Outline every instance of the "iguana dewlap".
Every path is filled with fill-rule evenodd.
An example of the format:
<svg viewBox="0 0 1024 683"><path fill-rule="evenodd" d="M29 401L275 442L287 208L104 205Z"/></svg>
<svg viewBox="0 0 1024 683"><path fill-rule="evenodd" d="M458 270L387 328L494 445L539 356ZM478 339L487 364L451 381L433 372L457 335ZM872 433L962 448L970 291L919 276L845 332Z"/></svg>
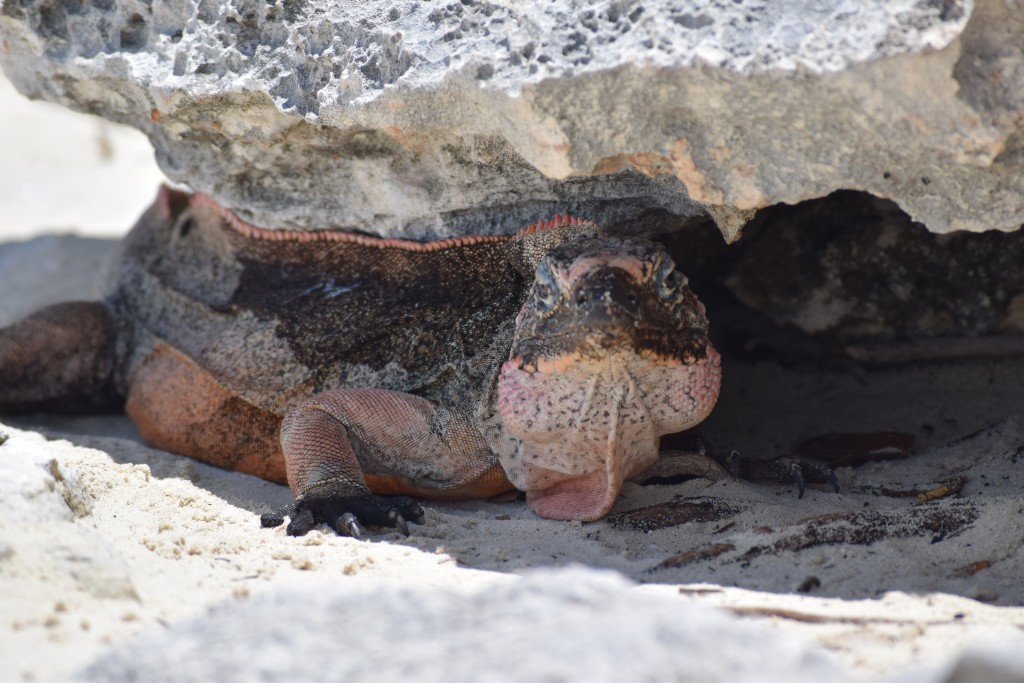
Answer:
<svg viewBox="0 0 1024 683"><path fill-rule="evenodd" d="M455 499L491 496L515 487L526 492L529 507L544 518L594 520L608 513L623 483L657 460L660 436L689 428L705 418L716 401L720 380L720 358L708 341L705 311L661 246L647 241L609 237L594 223L561 217L508 237L468 237L425 243L373 238L342 232L293 233L254 228L205 196L164 190L123 243L103 302L60 304L0 332L0 412L98 410L123 404L145 439L158 447L290 485L298 503L292 519L300 534L315 523L346 518L385 524L420 514L415 503L388 494Z"/></svg>

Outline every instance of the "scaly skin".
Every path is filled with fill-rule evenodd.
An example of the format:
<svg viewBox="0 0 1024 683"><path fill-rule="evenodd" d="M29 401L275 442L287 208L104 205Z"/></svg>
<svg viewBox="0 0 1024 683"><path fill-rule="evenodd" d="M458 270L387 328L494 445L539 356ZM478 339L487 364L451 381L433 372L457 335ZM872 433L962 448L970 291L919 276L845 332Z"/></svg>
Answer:
<svg viewBox="0 0 1024 683"><path fill-rule="evenodd" d="M655 363L622 351L596 357L563 358L535 372L524 371L520 359L513 359L504 364L499 389L499 408L506 430L514 437L514 447L497 445L505 472L516 487L526 491L529 507L542 518L592 520L605 516L614 503L623 482L642 473L658 460L660 436L687 429L703 420L713 407L720 381L719 356L712 350L702 364L672 366Z"/></svg>
<svg viewBox="0 0 1024 683"><path fill-rule="evenodd" d="M81 409L121 400L149 443L218 465L289 483L296 498L288 533L300 534L324 521L346 534L361 535L363 523L404 527L424 514L412 496L440 499L487 497L515 487L525 491L530 508L545 518L594 520L609 512L623 482L657 461L659 436L689 428L707 417L718 395L720 357L708 343L705 311L659 244L608 237L593 223L560 217L509 237L470 237L426 243L376 239L342 232L292 233L255 228L206 197L165 190L127 239L104 303L64 304L0 332L0 411ZM44 368L56 349L65 361L37 382L31 368ZM283 522L282 513L264 516L267 527Z"/></svg>
<svg viewBox="0 0 1024 683"><path fill-rule="evenodd" d="M510 359L502 365L498 386L498 406L503 428L490 440L511 482L526 493L531 509L544 518L594 520L607 514L624 481L641 473L658 459L660 436L690 428L703 420L714 406L721 382L720 358L708 342L705 312L663 251L652 243L605 238L572 240L550 251L540 264L531 293L518 318Z"/></svg>

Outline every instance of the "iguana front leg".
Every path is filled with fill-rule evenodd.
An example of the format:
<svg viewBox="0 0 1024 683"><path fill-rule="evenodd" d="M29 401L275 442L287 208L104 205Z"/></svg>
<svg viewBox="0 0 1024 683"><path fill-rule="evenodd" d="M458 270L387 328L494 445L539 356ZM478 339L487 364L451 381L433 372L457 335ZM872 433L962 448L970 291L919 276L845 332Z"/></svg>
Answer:
<svg viewBox="0 0 1024 683"><path fill-rule="evenodd" d="M425 495L435 499L461 499L495 495L513 488L480 433L463 414L443 409L423 398L399 392L368 389L342 389L319 394L288 413L282 425L281 439L290 487L296 500L287 512L292 518L287 533L301 536L318 523L327 523L344 535L361 536L363 524L395 527L408 534L405 521L421 522L424 510L411 498L402 494ZM283 512L262 516L263 526L277 526L283 522Z"/></svg>

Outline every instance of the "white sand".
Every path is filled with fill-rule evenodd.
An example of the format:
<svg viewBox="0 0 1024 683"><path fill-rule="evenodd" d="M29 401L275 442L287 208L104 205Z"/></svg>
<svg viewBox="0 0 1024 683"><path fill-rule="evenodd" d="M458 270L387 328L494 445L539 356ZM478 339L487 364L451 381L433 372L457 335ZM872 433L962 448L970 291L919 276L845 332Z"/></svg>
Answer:
<svg viewBox="0 0 1024 683"><path fill-rule="evenodd" d="M642 625L656 623L647 596L674 607L683 620L692 604L723 607L742 614L743 621L832 653L846 674L938 681L962 651L980 645L1011 653L1024 646L1024 529L1021 524L1024 472L1023 363L1012 360L941 365L881 373L802 373L769 365L727 366L723 398L705 431L711 442L767 456L810 435L841 429L912 431L920 436L918 452L908 460L839 471L843 494L813 489L800 501L791 486L696 480L673 486L626 485L616 513L685 496L735 508L718 520L685 523L648 533L603 522L588 525L538 520L520 503L428 504L428 520L407 539L391 532L362 543L318 531L298 540L258 526L258 514L288 500L287 489L145 447L126 418L59 418L44 416L2 420L12 439L0 448L0 680L56 680L70 675L141 633L158 646L216 604L252 604L316 584L351 596L406 587L428 593L489 591L526 570L575 564L614 569L645 585L627 590L636 594L637 637L650 637ZM129 131L20 99L0 80L0 203L0 325L42 304L97 291L93 281L113 242L54 237L14 241L73 226L85 235L108 236L126 229L154 194L159 172L139 165L147 143ZM807 517L864 512L887 515L878 541L771 550L808 531ZM955 475L968 477L961 498L925 503L876 495L868 486L919 490ZM535 646L557 653L560 640L601 648L596 627L579 620ZM733 546L717 557L661 569L652 568L678 553L714 544ZM721 651L707 648L702 662L726 673L739 650L723 642ZM529 631L542 621L538 613L509 615ZM839 535L867 527L850 520L827 527ZM586 578L550 575L566 592ZM928 531L934 520L961 520L952 531ZM819 584L807 595L795 591L813 575ZM956 439L993 423L993 428L949 446Z"/></svg>

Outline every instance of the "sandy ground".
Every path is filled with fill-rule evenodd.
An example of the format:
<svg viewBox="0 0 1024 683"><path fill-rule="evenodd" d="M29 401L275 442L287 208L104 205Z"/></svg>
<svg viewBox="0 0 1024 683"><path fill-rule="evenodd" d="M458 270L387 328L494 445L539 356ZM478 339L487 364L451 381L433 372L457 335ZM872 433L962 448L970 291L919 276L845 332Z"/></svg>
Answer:
<svg viewBox="0 0 1024 683"><path fill-rule="evenodd" d="M639 585L596 590L591 598L572 598L574 589L590 585L596 572L577 569L542 575L552 604L620 604L608 596L635 596L635 606L623 612L636 637L647 639L666 608L677 619L711 624L723 610L741 641L719 634L720 647L704 646L688 655L725 680L748 680L728 663L748 655L760 632L769 660L778 636L814 655L792 659L793 680L814 680L821 654L836 677L900 680L984 680L951 668L964 652L988 651L981 661L1024 680L1024 662L1012 655L1024 646L1024 531L1020 523L1024 501L1024 364L1012 359L923 365L890 371L795 369L768 363L731 361L719 406L703 428L709 441L755 456L777 455L809 436L841 430L911 432L918 438L911 458L838 470L842 493L813 486L801 500L792 485L696 480L668 485L627 484L611 517L591 525L534 518L521 501L428 505L427 522L407 538L386 531L363 543L316 530L299 540L258 526L258 514L288 501L287 488L207 466L144 446L126 417L2 419L10 438L0 449L0 680L57 681L91 666L80 679L155 680L162 662L124 653L173 651L167 643L218 624L226 612L255 625L253 614L278 614L282 595L317 587L337 597L380 595L381 610L406 620L395 604L420 605L408 595L449 595L458 609L479 611L487 594L518 601L512 585L531 570L576 566L615 570ZM144 139L131 131L20 98L0 79L0 293L0 324L11 322L41 304L98 294L102 269L115 243L154 194L159 177ZM541 639L532 646L557 655L556 641L570 640L584 652L604 646L599 621L549 622L523 607L506 622ZM915 495L957 481L960 493L920 502ZM295 596L295 627L315 606ZM537 680L510 667L504 680ZM423 638L457 639L443 628ZM396 604L396 589L413 591ZM239 667L237 681L252 673Z"/></svg>

